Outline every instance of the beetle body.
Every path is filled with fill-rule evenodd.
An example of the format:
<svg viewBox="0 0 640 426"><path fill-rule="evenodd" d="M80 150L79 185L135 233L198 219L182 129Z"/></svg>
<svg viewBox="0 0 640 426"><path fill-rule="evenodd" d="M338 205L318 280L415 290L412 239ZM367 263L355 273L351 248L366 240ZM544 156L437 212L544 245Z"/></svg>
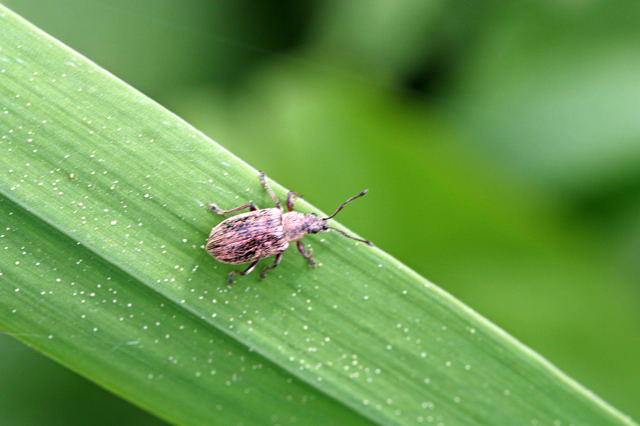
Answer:
<svg viewBox="0 0 640 426"><path fill-rule="evenodd" d="M352 237L341 231L328 225L328 220L335 216L346 204L366 194L366 190L343 203L333 215L322 219L313 214L305 214L293 211L296 193L290 192L287 198L287 206L289 211L285 213L278 199L269 186L262 171L260 177L262 184L276 202L276 208L258 209L252 202L230 210L222 210L214 204L210 204L211 209L220 214L227 214L246 209L251 211L226 219L212 229L205 247L208 253L221 262L231 264L252 263L245 271L232 271L229 276L228 282L233 283L235 274L246 275L255 269L261 259L276 255L275 263L264 268L260 275L261 279L265 277L267 271L276 267L280 262L283 253L289 246L289 242L296 242L299 251L309 262L311 266L315 266L316 262L313 258L313 251L307 251L300 239L309 233L317 233L332 229L345 236L372 245L369 241Z"/></svg>
<svg viewBox="0 0 640 426"><path fill-rule="evenodd" d="M283 228L282 211L276 208L270 208L250 212L228 218L212 229L208 240L206 249L212 256L223 263L234 264L241 264L250 262L275 255L287 249L289 245Z"/></svg>

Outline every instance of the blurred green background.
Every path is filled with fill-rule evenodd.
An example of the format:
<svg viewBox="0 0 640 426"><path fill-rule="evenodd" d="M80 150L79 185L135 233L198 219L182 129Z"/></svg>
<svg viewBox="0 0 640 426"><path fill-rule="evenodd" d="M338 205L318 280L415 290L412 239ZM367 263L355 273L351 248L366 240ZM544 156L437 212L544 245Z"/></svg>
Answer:
<svg viewBox="0 0 640 426"><path fill-rule="evenodd" d="M640 260L640 2L615 0L463 1L425 0L326 0L320 1L172 0L0 0L12 9L194 124L228 149L326 211L366 187L372 192L357 208L347 209L339 220L482 313L628 415L640 419ZM162 423L0 333L0 411L3 425L148 425Z"/></svg>

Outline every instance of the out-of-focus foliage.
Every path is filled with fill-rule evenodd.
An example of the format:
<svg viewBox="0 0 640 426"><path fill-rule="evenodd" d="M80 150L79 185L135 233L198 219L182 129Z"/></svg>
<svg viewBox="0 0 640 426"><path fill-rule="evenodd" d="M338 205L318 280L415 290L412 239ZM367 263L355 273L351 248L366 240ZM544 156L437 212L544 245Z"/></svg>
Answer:
<svg viewBox="0 0 640 426"><path fill-rule="evenodd" d="M6 5L183 116L247 161L268 171L272 177L302 193L316 205L327 208L364 186L371 190L368 214L347 210L340 221L357 229L396 257L456 295L620 409L638 418L637 389L640 384L640 335L637 328L640 318L640 121L636 117L640 101L640 8L635 1L530 1L518 2L370 1L282 2L141 0L137 2L4 0ZM49 415L77 415L63 406L76 406L78 395L86 397L85 381L60 372L32 354L37 383L58 379L58 404ZM28 379L24 357L2 357L0 395L11 393L10 383ZM44 386L40 396L33 388L24 406L52 397ZM95 406L119 403L95 390ZM7 353L14 343L0 336L0 353ZM12 407L26 417L30 411L15 400ZM73 416L59 422L71 425Z"/></svg>

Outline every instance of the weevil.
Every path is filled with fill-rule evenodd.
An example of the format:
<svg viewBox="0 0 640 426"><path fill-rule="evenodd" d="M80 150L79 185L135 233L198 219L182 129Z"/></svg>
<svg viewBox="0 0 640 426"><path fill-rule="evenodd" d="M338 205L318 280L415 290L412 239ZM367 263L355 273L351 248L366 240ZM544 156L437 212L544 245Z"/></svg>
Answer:
<svg viewBox="0 0 640 426"><path fill-rule="evenodd" d="M329 226L328 221L337 215L347 204L367 194L365 190L342 203L332 215L322 218L313 213L307 214L294 211L295 198L300 197L296 192L290 191L287 196L287 206L288 212L284 212L282 205L268 183L264 172L259 172L260 182L276 204L273 208L260 209L252 202L227 210L220 209L216 204L209 204L210 209L222 216L248 209L250 211L226 219L211 230L206 245L206 251L218 261L229 264L250 264L245 270L231 270L227 282L233 285L236 275L249 275L262 259L276 255L273 264L264 267L259 276L264 279L268 271L277 267L281 261L285 250L289 247L289 243L295 241L299 251L312 267L316 265L312 249L307 250L301 240L305 235L332 230L337 232L348 238L370 245L374 245L369 241L352 236L339 229Z"/></svg>

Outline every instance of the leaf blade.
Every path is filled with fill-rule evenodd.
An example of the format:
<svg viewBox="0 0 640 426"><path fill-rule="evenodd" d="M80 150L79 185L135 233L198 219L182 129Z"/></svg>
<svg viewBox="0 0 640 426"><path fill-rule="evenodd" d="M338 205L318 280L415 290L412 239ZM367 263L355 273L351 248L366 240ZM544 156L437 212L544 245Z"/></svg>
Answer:
<svg viewBox="0 0 640 426"><path fill-rule="evenodd" d="M277 408L303 421L307 409L297 401L278 407L293 390L318 404L312 413L355 422L370 419L387 424L421 421L485 422L500 423L524 420L620 423L631 422L493 325L385 253L333 235L309 238L322 267L312 271L292 255L259 286L248 276L230 291L223 283L229 268L213 261L201 248L214 219L205 211L208 200L230 209L252 198L265 208L269 199L260 189L255 170L167 111L5 10L1 18L7 29L2 55L10 60L2 74L8 77L0 90L4 110L0 189L5 207L27 224L29 213L41 219L31 224L33 235L11 233L5 237L17 255L35 253L48 235L56 236L47 245L55 252L55 240L63 241L71 254L71 240L79 241L96 264L92 271L119 271L125 278L120 291L132 297L133 281L146 291L134 297L141 305L145 298L174 307L176 319L191 318L218 340L272 364L268 374L250 382L257 388L264 379L275 392L266 404L257 397L246 408L234 404L239 389L213 380L205 390L184 377L205 360L203 351L184 370L174 371L173 382L157 389L163 392L146 401L144 388L150 377L117 375L118 380L104 385L172 421L197 424L211 421L210 406L194 395L218 391L230 410L223 410L229 422L251 413L254 421ZM22 269L2 258L3 290L0 324L17 335L38 326L11 311L14 301L6 283L16 281L28 283L34 297L48 295L33 268L18 276ZM76 370L104 384L119 358L106 358L102 369L93 372L77 358ZM58 312L82 310L68 293L54 304ZM68 255L56 260L69 275L77 273ZM206 341L185 339L177 344L194 351ZM242 362L233 357L226 376L242 370ZM152 341L177 333L160 322L160 333ZM161 355L168 359L177 348L163 341ZM126 333L117 334L117 323L107 322L127 350ZM49 352L53 339L30 342ZM152 357L159 370L168 374L172 366ZM161 314L145 303L137 315ZM79 352L89 356L88 334ZM44 277L53 280L59 269L51 269ZM43 307L30 299L21 306ZM113 315L106 310L99 318L104 322ZM308 203L299 202L305 212L314 210ZM146 347L135 355L152 356ZM87 275L87 287L99 279ZM21 249L21 241L30 242L29 249ZM59 350L74 346L68 340ZM171 407L162 402L174 396ZM74 337L70 323L65 332ZM105 351L114 346L103 342ZM275 184L279 196L285 192Z"/></svg>
<svg viewBox="0 0 640 426"><path fill-rule="evenodd" d="M327 422L336 416L346 422L363 423L363 419L286 373L270 362L218 330L207 326L201 319L181 308L105 261L8 200L3 198L0 202L0 214L9 218L3 239L9 250L5 257L20 258L18 267L7 269L3 266L3 284L0 289L3 310L2 325L7 331L67 366L98 382L103 386L172 422L195 424L209 424L213 414L222 423L241 421L259 425L267 416L273 422L291 422L303 417L306 410L332 413ZM33 268L39 271L37 288L31 287ZM75 268L58 269L70 258L74 260ZM43 283L39 276L50 278Z"/></svg>

